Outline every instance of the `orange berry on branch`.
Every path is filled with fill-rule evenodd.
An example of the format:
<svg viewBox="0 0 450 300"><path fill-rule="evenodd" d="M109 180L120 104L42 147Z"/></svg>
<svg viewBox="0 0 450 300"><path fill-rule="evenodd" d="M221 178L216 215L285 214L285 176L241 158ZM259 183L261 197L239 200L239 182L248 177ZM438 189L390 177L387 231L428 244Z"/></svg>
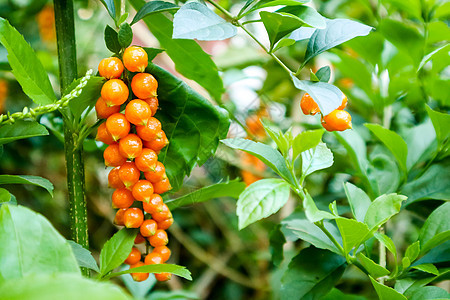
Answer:
<svg viewBox="0 0 450 300"><path fill-rule="evenodd" d="M174 218L169 218L160 222L157 222L157 225L158 229L159 229L167 230L172 225L174 220L172 219Z"/></svg>
<svg viewBox="0 0 450 300"><path fill-rule="evenodd" d="M156 133L156 138L150 141L145 141L143 142L144 146L153 150L156 152L157 152L164 148L165 146L169 144L169 142L164 131L162 130L161 130Z"/></svg>
<svg viewBox="0 0 450 300"><path fill-rule="evenodd" d="M110 79L119 78L121 75L124 69L123 63L122 62L119 58L115 57L108 57L110 58L105 58L100 61L98 68L100 76L107 78L105 79Z"/></svg>
<svg viewBox="0 0 450 300"><path fill-rule="evenodd" d="M125 188L125 186L119 176L119 171L120 167L116 167L111 170L108 175L108 187L116 189Z"/></svg>
<svg viewBox="0 0 450 300"><path fill-rule="evenodd" d="M156 97L153 97L145 99L144 100L149 106L151 110L152 111L151 116L154 116L156 114L159 104L158 98Z"/></svg>
<svg viewBox="0 0 450 300"><path fill-rule="evenodd" d="M145 101L138 99L137 99L130 101L126 106L125 111L125 115L128 121L133 124L136 125L140 125L145 126L147 123L152 114L152 111L149 105Z"/></svg>
<svg viewBox="0 0 450 300"><path fill-rule="evenodd" d="M152 150L147 148L143 148L141 154L135 158L135 163L138 169L143 172L148 172L156 169L156 166L158 157L156 153Z"/></svg>
<svg viewBox="0 0 450 300"><path fill-rule="evenodd" d="M153 184L154 192L154 193L158 194L162 194L172 189L172 186L171 186L168 178L166 178L162 180Z"/></svg>
<svg viewBox="0 0 450 300"><path fill-rule="evenodd" d="M131 160L140 155L142 151L142 145L143 147L142 140L135 134L131 133L126 136L121 138L119 141L119 148L121 155Z"/></svg>
<svg viewBox="0 0 450 300"><path fill-rule="evenodd" d="M124 209L119 209L116 213L113 223L119 226L124 226L124 214L127 209L128 208L122 208Z"/></svg>
<svg viewBox="0 0 450 300"><path fill-rule="evenodd" d="M119 151L119 145L116 143L110 145L104 150L103 155L105 161L105 165L109 167L118 167L125 163L126 162L126 158L121 155Z"/></svg>
<svg viewBox="0 0 450 300"><path fill-rule="evenodd" d="M132 193L135 199L139 201L146 202L150 200L154 190L153 187L152 183L146 180L140 180L133 185L132 192Z"/></svg>
<svg viewBox="0 0 450 300"><path fill-rule="evenodd" d="M172 274L167 272L162 272L164 273L155 273L154 275L156 280L162 282L164 282L170 280L172 276Z"/></svg>
<svg viewBox="0 0 450 300"><path fill-rule="evenodd" d="M138 126L136 127L136 131L138 135L142 140L146 141L150 141L156 138L159 131L161 131L161 124L159 120L153 117L150 117L147 121L147 125L143 126Z"/></svg>
<svg viewBox="0 0 450 300"><path fill-rule="evenodd" d="M351 119L351 115L347 112L343 110L334 110L323 118L322 123L323 127L328 131L345 131L346 129L350 129L352 128Z"/></svg>
<svg viewBox="0 0 450 300"><path fill-rule="evenodd" d="M144 259L146 265L161 264L163 263L163 259L161 255L162 254L160 254L156 252L151 252L145 257L145 261Z"/></svg>
<svg viewBox="0 0 450 300"><path fill-rule="evenodd" d="M165 167L164 166L161 162L157 161L155 166L153 170L145 171L144 170L144 175L146 179L153 183L155 183L167 178L165 171Z"/></svg>
<svg viewBox="0 0 450 300"><path fill-rule="evenodd" d="M148 64L148 57L147 53L143 48L136 46L131 46L125 49L122 59L127 70L131 72L144 72Z"/></svg>
<svg viewBox="0 0 450 300"><path fill-rule="evenodd" d="M164 246L168 244L168 238L167 234L165 230L158 229L154 235L148 238L149 241L151 246L153 247Z"/></svg>
<svg viewBox="0 0 450 300"><path fill-rule="evenodd" d="M339 110L343 110L347 105L348 99L346 95L344 94L343 93L342 100L343 98L341 105L336 109Z"/></svg>
<svg viewBox="0 0 450 300"><path fill-rule="evenodd" d="M96 112L98 120L99 119L104 119L108 118L112 114L120 112L120 105L108 106L105 101L101 96L97 101L95 107Z"/></svg>
<svg viewBox="0 0 450 300"><path fill-rule="evenodd" d="M130 125L129 121L125 118L124 114L120 113L115 113L107 118L106 123L106 128L113 138L116 141L128 135L130 130Z"/></svg>
<svg viewBox="0 0 450 300"><path fill-rule="evenodd" d="M144 221L140 227L140 232L143 237L147 237L151 236L155 234L157 229L158 229L157 224L155 220L150 219L148 220L144 220Z"/></svg>
<svg viewBox="0 0 450 300"><path fill-rule="evenodd" d="M307 93L305 93L301 99L300 108L301 106L302 112L306 115L314 115L319 112L320 112L320 109L318 105L311 96Z"/></svg>
<svg viewBox="0 0 450 300"><path fill-rule="evenodd" d="M121 165L119 170L118 173L120 180L122 181L126 188L131 189L131 187L139 181L140 176L140 172L138 168L136 167L135 163L127 161Z"/></svg>
<svg viewBox="0 0 450 300"><path fill-rule="evenodd" d="M131 82L131 87L133 92L136 97L141 99L145 99L158 96L157 95L157 91L158 83L157 81L151 74L147 73L137 73L133 78Z"/></svg>
<svg viewBox="0 0 450 300"><path fill-rule="evenodd" d="M106 122L104 122L100 124L97 130L96 140L104 143L110 145L116 142L114 140L113 138L109 132L107 130L106 126Z"/></svg>
<svg viewBox="0 0 450 300"><path fill-rule="evenodd" d="M145 280L149 277L149 273L130 273L134 281L140 282ZM139 261L139 262L135 264L130 266L130 269L140 267L145 265L143 262Z"/></svg>
<svg viewBox="0 0 450 300"><path fill-rule="evenodd" d="M126 264L133 265L137 263L141 260L141 254L139 250L137 248L133 247L129 255L125 261L123 262Z"/></svg>
<svg viewBox="0 0 450 300"><path fill-rule="evenodd" d="M165 262L170 258L171 254L171 250L166 246L158 246L153 249L152 253L159 253L161 256L163 260L163 262Z"/></svg>
<svg viewBox="0 0 450 300"><path fill-rule="evenodd" d="M139 228L142 224L144 220L144 216L142 210L139 208L129 208L125 211L124 216L124 225L128 228Z"/></svg>
<svg viewBox="0 0 450 300"><path fill-rule="evenodd" d="M118 79L109 79L102 87L101 92L101 96L105 101L108 106L122 105L128 99L129 93L128 88L122 80Z"/></svg>
<svg viewBox="0 0 450 300"><path fill-rule="evenodd" d="M163 200L161 196L157 194L153 194L150 198L148 202L143 202L143 208L146 213L153 214L160 212L163 210Z"/></svg>
<svg viewBox="0 0 450 300"><path fill-rule="evenodd" d="M128 189L124 188L120 189L116 189L113 193L112 196L112 201L113 205L117 208L128 208L134 203L134 199L132 193Z"/></svg>
<svg viewBox="0 0 450 300"><path fill-rule="evenodd" d="M159 212L152 214L152 219L154 219L157 223L162 222L168 219L170 219L172 218L172 214L170 210L166 204L162 204L162 210Z"/></svg>

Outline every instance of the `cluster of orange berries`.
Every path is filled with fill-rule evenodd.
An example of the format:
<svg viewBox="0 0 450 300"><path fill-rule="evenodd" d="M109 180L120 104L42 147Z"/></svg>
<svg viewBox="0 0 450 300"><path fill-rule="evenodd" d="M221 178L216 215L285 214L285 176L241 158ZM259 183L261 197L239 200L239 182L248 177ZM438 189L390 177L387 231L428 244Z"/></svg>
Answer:
<svg viewBox="0 0 450 300"><path fill-rule="evenodd" d="M37 19L39 30L40 35L42 40L47 42L56 41L55 20L54 10L52 6L48 5L41 10L37 16Z"/></svg>
<svg viewBox="0 0 450 300"><path fill-rule="evenodd" d="M149 243L153 248L152 252L147 254L144 259L139 249L134 246L125 262L133 268L151 264L163 264L169 259L171 252L167 246L168 238L166 231L173 223L172 214L160 195L170 190L171 186L166 174L164 165L158 161L158 155L161 149L168 144L168 140L161 126L160 121L154 117L158 107L157 91L158 83L150 73L143 73L148 64L148 57L146 51L140 47L132 46L124 50L122 60L116 57L104 58L99 65L99 74L109 80L102 87L101 96L98 100L95 107L99 119L107 119L98 128L96 139L108 145L103 154L106 166L113 167L108 176L108 182L110 187L115 189L112 195L113 208L118 208L114 221L116 225L132 228L139 228L139 232L135 240L135 244ZM130 83L133 94L139 99L129 100L129 90L125 82L127 78L124 73L124 66L127 70L130 78L135 71ZM148 278L149 273L130 273L135 281L142 281ZM171 278L171 273L160 273L154 275L158 281L165 281Z"/></svg>
<svg viewBox="0 0 450 300"><path fill-rule="evenodd" d="M343 109L347 106L348 101L347 96L343 95L342 101L341 105L326 116L321 115L321 122L323 127L328 131L344 131L352 128L351 119L351 115ZM305 115L315 115L316 113L320 113L320 109L318 105L308 93L305 93L302 98L300 105L302 110Z"/></svg>

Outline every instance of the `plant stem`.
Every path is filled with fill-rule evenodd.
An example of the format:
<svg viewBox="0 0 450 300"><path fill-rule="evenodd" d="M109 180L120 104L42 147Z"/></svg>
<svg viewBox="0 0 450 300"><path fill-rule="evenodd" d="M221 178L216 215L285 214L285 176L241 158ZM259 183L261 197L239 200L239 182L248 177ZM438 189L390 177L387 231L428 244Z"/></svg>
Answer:
<svg viewBox="0 0 450 300"><path fill-rule="evenodd" d="M68 108L64 108L62 111L64 123L65 152L70 211L71 233L71 238L76 242L86 248L89 248L88 239L87 214L85 191L85 183L84 164L82 147L78 148L78 128L72 115ZM54 0L55 22L57 38L59 69L61 93L77 78L77 70L76 51L74 17L73 0ZM82 272L85 276L89 276L89 270L82 267Z"/></svg>
<svg viewBox="0 0 450 300"><path fill-rule="evenodd" d="M343 248L337 241L334 237L325 227L322 219L322 221L314 223L317 226L323 231L332 242L338 249L342 254L345 258L346 256L346 254Z"/></svg>
<svg viewBox="0 0 450 300"><path fill-rule="evenodd" d="M379 265L383 267L384 268L386 268L386 249L383 243L379 242ZM378 280L379 283L384 284L384 277L380 277ZM384 227L381 227L380 230L379 230L381 234L384 234Z"/></svg>

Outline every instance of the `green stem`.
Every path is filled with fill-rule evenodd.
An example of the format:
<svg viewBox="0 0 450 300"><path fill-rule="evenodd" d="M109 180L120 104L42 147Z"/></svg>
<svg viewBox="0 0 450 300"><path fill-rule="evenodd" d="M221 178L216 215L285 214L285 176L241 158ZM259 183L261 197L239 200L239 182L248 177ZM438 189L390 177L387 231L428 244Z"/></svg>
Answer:
<svg viewBox="0 0 450 300"><path fill-rule="evenodd" d="M386 249L383 243L379 242L379 265L383 267L384 268L386 268ZM380 277L378 280L379 283L384 284L384 277ZM379 230L381 234L384 234L384 227L381 227L380 230Z"/></svg>
<svg viewBox="0 0 450 300"><path fill-rule="evenodd" d="M325 227L322 219L322 221L314 223L317 226L323 231L332 242L338 249L342 254L342 255L346 257L346 254L343 248L337 241L334 237Z"/></svg>
<svg viewBox="0 0 450 300"><path fill-rule="evenodd" d="M82 147L78 148L78 127L69 109L66 107L62 111L64 121L65 153L67 173L67 180L69 199L71 230L71 236L74 241L86 248L89 249L88 238L87 215L86 205L84 163ZM55 20L57 39L59 70L61 89L62 93L77 77L77 67L74 16L73 0L54 0ZM90 273L88 269L82 268L82 274L88 277Z"/></svg>

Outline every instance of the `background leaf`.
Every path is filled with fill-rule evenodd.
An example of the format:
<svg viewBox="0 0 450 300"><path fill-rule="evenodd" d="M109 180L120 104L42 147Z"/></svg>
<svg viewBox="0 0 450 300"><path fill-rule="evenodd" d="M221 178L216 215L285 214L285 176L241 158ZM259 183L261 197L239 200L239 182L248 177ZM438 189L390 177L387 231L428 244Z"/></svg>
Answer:
<svg viewBox="0 0 450 300"><path fill-rule="evenodd" d="M366 214L367 210L371 204L371 201L367 194L361 189L351 183L347 182L344 185L344 189L349 203L353 214L357 221L363 222Z"/></svg>
<svg viewBox="0 0 450 300"><path fill-rule="evenodd" d="M77 243L71 240L68 240L68 243L71 245L73 253L77 261L79 266L82 267L88 268L97 272L98 274L100 271L97 264L97 263L89 250L84 248L84 247Z"/></svg>
<svg viewBox="0 0 450 300"><path fill-rule="evenodd" d="M450 137L450 131L447 129L450 128L450 115L432 110L429 106L426 105L426 109L429 116L432 122L436 132L436 136L438 141L440 145L443 145L446 140Z"/></svg>
<svg viewBox="0 0 450 300"><path fill-rule="evenodd" d="M107 10L112 19L115 20L116 14L116 10L114 0L100 0Z"/></svg>
<svg viewBox="0 0 450 300"><path fill-rule="evenodd" d="M270 245L269 250L271 254L272 258L272 262L275 266L279 266L283 260L284 259L283 248L284 244L286 243L286 239L282 231L281 230L281 224L278 224L270 231L269 238Z"/></svg>
<svg viewBox="0 0 450 300"><path fill-rule="evenodd" d="M326 26L325 18L320 14L312 7L305 5L295 5L291 6L286 6L276 11L278 12L291 14L295 16L300 19L303 23L307 25L315 28L324 29Z"/></svg>
<svg viewBox="0 0 450 300"><path fill-rule="evenodd" d="M134 273L158 273L167 272L184 278L192 281L192 278L189 271L184 267L172 264L156 264L154 265L147 265L135 268L125 270L115 273L109 274L107 277L109 278L125 274Z"/></svg>
<svg viewBox="0 0 450 300"><path fill-rule="evenodd" d="M104 277L107 273L121 265L130 253L133 246L137 231L124 228L125 229L120 230L104 244L100 254L100 276Z"/></svg>
<svg viewBox="0 0 450 300"><path fill-rule="evenodd" d="M450 239L450 222L449 218L450 214L450 202L446 202L435 210L430 215L427 219L421 230L419 237L420 242L421 246L421 253L424 253L449 239Z"/></svg>
<svg viewBox="0 0 450 300"><path fill-rule="evenodd" d="M54 188L52 183L48 180L44 178L38 176L26 175L0 175L0 185L5 184L29 184L38 186L43 188L47 190L52 197L53 195L53 190Z"/></svg>
<svg viewBox="0 0 450 300"><path fill-rule="evenodd" d="M260 13L261 19L265 27L269 37L270 45L270 49L272 50L275 44L282 38L294 30L298 28L303 24L301 20L296 17L292 15L284 14L273 12L268 12L264 11Z"/></svg>
<svg viewBox="0 0 450 300"><path fill-rule="evenodd" d="M164 1L154 0L149 2L148 2L139 9L132 21L131 24L132 25L138 22L138 21L151 14L165 11L169 11L178 10L180 7L172 3Z"/></svg>
<svg viewBox="0 0 450 300"><path fill-rule="evenodd" d="M306 151L301 153L302 159L302 178L303 178L312 173L318 170L324 169L332 166L333 162L333 155L331 151L327 148L326 144L321 142L315 147Z"/></svg>
<svg viewBox="0 0 450 300"><path fill-rule="evenodd" d="M0 145L12 142L16 140L28 138L38 136L48 135L49 134L46 128L35 121L30 121L18 120L11 124L4 125L0 127Z"/></svg>

